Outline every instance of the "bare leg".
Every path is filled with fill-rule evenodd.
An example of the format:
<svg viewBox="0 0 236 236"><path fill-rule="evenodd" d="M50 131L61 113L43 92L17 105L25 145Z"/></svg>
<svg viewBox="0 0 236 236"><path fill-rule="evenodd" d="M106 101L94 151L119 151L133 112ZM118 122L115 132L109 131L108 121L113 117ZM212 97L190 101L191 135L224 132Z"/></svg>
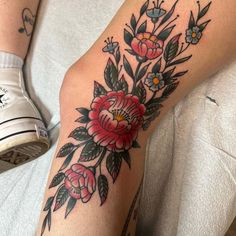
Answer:
<svg viewBox="0 0 236 236"><path fill-rule="evenodd" d="M35 21L36 14L39 2L39 0L4 0L0 2L0 50L1 51L9 52L16 55L24 59L27 53Z"/></svg>

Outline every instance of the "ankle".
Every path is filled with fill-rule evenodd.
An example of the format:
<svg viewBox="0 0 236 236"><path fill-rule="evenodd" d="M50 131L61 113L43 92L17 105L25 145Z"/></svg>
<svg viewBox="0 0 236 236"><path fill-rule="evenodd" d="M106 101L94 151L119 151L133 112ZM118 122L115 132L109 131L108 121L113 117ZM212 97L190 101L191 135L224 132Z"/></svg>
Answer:
<svg viewBox="0 0 236 236"><path fill-rule="evenodd" d="M24 62L23 59L13 54L6 52L0 51L0 68L17 68L21 69L23 65Z"/></svg>

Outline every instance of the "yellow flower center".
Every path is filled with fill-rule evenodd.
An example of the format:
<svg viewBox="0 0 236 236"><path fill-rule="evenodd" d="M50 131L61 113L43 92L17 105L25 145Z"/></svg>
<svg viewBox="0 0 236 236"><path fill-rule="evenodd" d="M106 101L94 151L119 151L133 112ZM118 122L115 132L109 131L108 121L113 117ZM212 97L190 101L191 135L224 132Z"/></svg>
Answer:
<svg viewBox="0 0 236 236"><path fill-rule="evenodd" d="M123 110L119 109L115 109L117 110L113 110L113 119L119 121L117 122L125 121L125 120L129 122L130 118L127 112Z"/></svg>
<svg viewBox="0 0 236 236"><path fill-rule="evenodd" d="M192 38L196 38L197 35L194 31L192 34Z"/></svg>
<svg viewBox="0 0 236 236"><path fill-rule="evenodd" d="M121 121L125 120L125 117L121 114L116 114L114 117L114 119L120 122Z"/></svg>
<svg viewBox="0 0 236 236"><path fill-rule="evenodd" d="M156 85L160 84L159 83L159 81L158 77L155 77L153 80L153 84Z"/></svg>

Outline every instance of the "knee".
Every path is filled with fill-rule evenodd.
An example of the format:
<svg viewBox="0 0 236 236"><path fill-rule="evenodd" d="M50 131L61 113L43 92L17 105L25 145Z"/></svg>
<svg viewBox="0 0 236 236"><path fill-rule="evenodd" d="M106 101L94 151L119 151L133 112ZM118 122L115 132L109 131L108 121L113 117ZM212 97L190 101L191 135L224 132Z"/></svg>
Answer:
<svg viewBox="0 0 236 236"><path fill-rule="evenodd" d="M59 96L59 100L61 105L66 101L73 98L70 96L75 96L75 89L78 90L79 84L80 86L82 82L82 78L83 70L84 66L82 65L82 61L78 60L80 61L75 62L67 71L64 77L62 84L60 88Z"/></svg>

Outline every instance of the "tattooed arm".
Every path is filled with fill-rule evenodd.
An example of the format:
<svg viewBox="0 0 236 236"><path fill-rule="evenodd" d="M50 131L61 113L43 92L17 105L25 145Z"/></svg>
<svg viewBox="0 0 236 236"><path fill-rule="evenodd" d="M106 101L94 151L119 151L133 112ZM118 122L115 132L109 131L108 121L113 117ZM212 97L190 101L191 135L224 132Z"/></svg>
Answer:
<svg viewBox="0 0 236 236"><path fill-rule="evenodd" d="M45 200L37 234L52 235L134 235L134 227L129 228L133 213L136 208L142 179L146 143L147 139L164 114L195 86L235 57L236 47L233 42L236 35L235 25L236 21L233 14L236 4L229 0L211 2L207 0L197 2L190 0L175 1L169 0L164 3L160 1L151 2L140 0L135 1L127 0L106 30L89 51L77 62L69 70L64 81L61 92L61 132L58 148L49 179Z"/></svg>

